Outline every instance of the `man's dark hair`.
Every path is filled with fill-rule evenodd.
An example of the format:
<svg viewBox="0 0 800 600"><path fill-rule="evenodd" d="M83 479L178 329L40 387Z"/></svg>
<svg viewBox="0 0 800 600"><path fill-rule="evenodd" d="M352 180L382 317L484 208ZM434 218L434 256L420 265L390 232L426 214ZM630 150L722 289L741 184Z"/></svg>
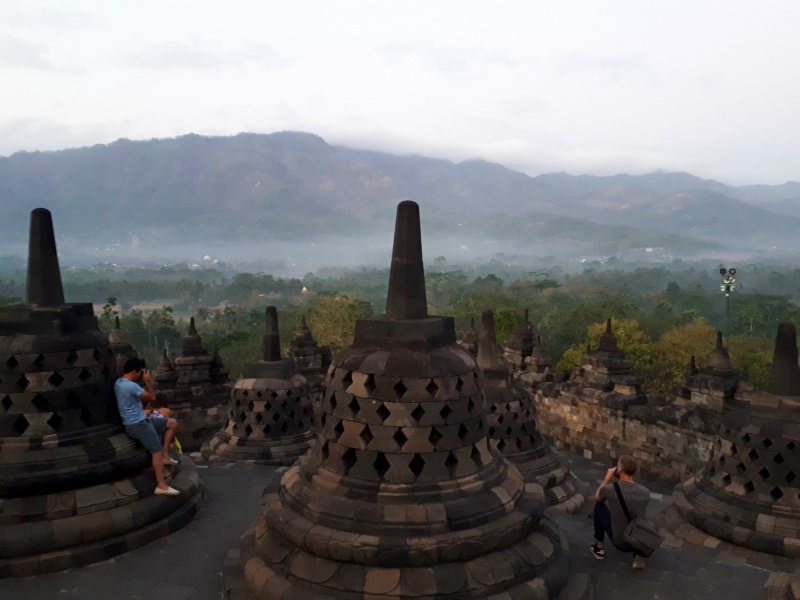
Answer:
<svg viewBox="0 0 800 600"><path fill-rule="evenodd" d="M622 455L619 460L619 463L624 473L631 477L635 474L638 469L637 461L633 457L626 455Z"/></svg>
<svg viewBox="0 0 800 600"><path fill-rule="evenodd" d="M138 371L145 367L145 362L143 359L135 358L130 358L125 361L123 368L123 375L131 372Z"/></svg>

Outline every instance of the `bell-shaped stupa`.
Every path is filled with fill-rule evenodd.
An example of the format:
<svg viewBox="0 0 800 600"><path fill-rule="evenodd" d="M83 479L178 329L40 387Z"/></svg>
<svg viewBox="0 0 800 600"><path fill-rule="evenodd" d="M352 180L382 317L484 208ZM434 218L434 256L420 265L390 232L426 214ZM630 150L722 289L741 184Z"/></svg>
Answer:
<svg viewBox="0 0 800 600"><path fill-rule="evenodd" d="M0 541L0 577L26 576L98 562L143 545L185 525L197 511L201 485L190 459L184 459L176 471L169 475L170 485L180 491L179 497L154 496L155 482L149 453L123 431L113 391L117 366L107 338L99 329L90 303L65 303L61 280L51 214L48 210L40 208L32 211L26 304L0 308Z"/></svg>
<svg viewBox="0 0 800 600"><path fill-rule="evenodd" d="M713 536L750 549L795 558L800 557L800 422L800 377L795 324L782 322L778 328L770 383L767 391L743 391L727 404L711 458L704 469L678 487L675 494L675 504L683 517L698 528Z"/></svg>
<svg viewBox="0 0 800 600"><path fill-rule="evenodd" d="M516 370L521 370L525 368L525 359L531 355L533 351L535 340L535 330L529 318L529 311L525 308L522 321L519 326L511 335L503 349L502 358L507 362Z"/></svg>
<svg viewBox="0 0 800 600"><path fill-rule="evenodd" d="M553 598L564 588L570 571L567 544L555 524L543 514L543 503L525 493L522 475L489 444L484 423L482 377L474 359L456 344L453 318L427 316L418 205L404 200L398 208L386 314L357 322L353 345L335 356L326 377L319 436L314 448L285 473L277 486L265 494L262 513L242 540L241 550L228 557L225 588L234 589L242 575L255 598L365 598L380 599L401 598Z"/></svg>
<svg viewBox="0 0 800 600"><path fill-rule="evenodd" d="M583 506L584 496L579 493L575 478L571 473L568 461L556 454L537 429L535 404L533 394L523 385L512 380L510 366L500 359L496 340L493 310L484 310L479 337L477 362L483 375L486 406L486 422L489 437L503 456L515 464L522 474L527 484L531 484L530 491L541 496L546 504L564 512L575 512Z"/></svg>
<svg viewBox="0 0 800 600"><path fill-rule="evenodd" d="M249 364L244 369L242 378L236 382L231 392L227 424L202 451L205 458L279 465L289 465L306 452L314 436L314 412L306 377L298 372L294 359L281 357L276 307L270 305L266 310L266 331L264 338L262 359Z"/></svg>

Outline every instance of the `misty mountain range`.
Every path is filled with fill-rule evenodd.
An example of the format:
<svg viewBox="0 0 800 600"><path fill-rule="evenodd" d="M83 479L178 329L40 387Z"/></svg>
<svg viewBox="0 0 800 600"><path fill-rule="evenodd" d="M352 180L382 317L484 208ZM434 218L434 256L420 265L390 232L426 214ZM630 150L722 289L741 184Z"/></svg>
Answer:
<svg viewBox="0 0 800 600"><path fill-rule="evenodd" d="M452 162L418 156L401 156L330 145L316 135L284 131L276 134L242 134L232 137L183 136L179 138L136 142L122 139L111 144L52 152L22 152L0 159L0 253L25 252L29 211L42 205L53 212L61 253L116 248L118 253L166 254L181 247L234 247L262 251L267 242L344 245L361 236L385 235L392 230L397 201L410 197L421 205L425 243L486 252L510 251L563 256L624 254L654 247L673 256L701 256L726 251L788 253L800 252L800 183L736 187L678 172L602 177L556 173L532 177L486 161Z"/></svg>

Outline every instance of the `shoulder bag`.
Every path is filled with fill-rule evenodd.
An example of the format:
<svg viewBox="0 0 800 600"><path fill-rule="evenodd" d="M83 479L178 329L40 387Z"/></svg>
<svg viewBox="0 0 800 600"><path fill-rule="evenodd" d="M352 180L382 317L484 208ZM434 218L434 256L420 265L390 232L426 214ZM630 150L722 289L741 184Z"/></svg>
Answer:
<svg viewBox="0 0 800 600"><path fill-rule="evenodd" d="M648 557L663 543L663 538L651 523L637 517L632 519L623 496L618 482L613 482L614 487L621 506L629 523L622 533L622 541L639 555L644 557Z"/></svg>

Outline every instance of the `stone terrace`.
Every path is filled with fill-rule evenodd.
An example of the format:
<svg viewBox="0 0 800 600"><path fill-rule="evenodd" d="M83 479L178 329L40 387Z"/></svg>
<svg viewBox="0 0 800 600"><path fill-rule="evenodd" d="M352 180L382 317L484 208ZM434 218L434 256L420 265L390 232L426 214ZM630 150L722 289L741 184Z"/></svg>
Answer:
<svg viewBox="0 0 800 600"><path fill-rule="evenodd" d="M36 577L0 580L0 597L4 600L135 600L222 600L222 570L226 553L238 544L238 539L258 513L263 488L285 469L268 466L215 463L205 467L196 457L206 489L203 505L196 518L183 529L144 547L99 564ZM574 578L587 577L591 580L594 600L707 600L712 597L733 600L766 600L763 589L772 572L793 570L795 562L733 547L698 532L687 532L696 543L670 538L649 560L645 571L632 571L629 557L610 548L606 560L598 561L588 553L592 525L587 517L592 507L589 500L579 514L554 516L570 541ZM571 462L573 471L591 494L607 465L562 452ZM654 491L651 516L656 517L668 506L670 489L643 482Z"/></svg>

